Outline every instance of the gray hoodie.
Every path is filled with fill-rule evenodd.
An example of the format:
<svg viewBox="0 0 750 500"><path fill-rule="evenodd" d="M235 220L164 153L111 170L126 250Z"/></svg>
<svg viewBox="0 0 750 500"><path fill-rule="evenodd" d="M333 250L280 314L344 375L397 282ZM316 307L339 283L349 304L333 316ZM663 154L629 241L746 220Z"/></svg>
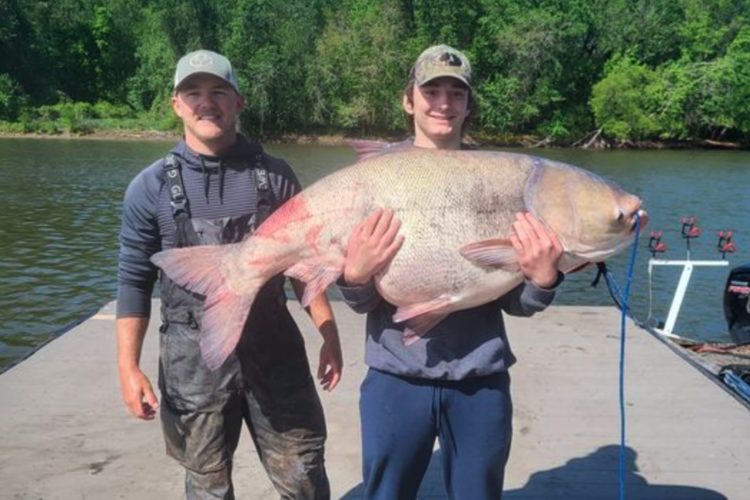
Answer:
<svg viewBox="0 0 750 500"><path fill-rule="evenodd" d="M157 268L148 260L155 252L174 247L175 227L163 166L162 158L139 173L128 186L123 203L118 273L117 317L148 317L150 313L151 296L157 276ZM299 182L287 163L264 153L261 146L238 135L238 141L218 158L194 154L182 140L171 151L179 160L191 217L209 219L245 215L253 212L257 206L257 192L253 170L253 159L258 152L264 155L272 191L277 207L301 190Z"/></svg>

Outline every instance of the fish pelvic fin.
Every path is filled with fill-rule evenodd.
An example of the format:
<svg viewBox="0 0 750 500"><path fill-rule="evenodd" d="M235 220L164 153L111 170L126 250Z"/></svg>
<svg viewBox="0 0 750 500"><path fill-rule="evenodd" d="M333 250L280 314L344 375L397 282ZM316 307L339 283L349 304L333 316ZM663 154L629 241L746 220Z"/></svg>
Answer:
<svg viewBox="0 0 750 500"><path fill-rule="evenodd" d="M406 346L410 346L426 334L446 317L448 314L442 314L426 314L412 318L406 321L406 325L407 327L404 332L403 341Z"/></svg>
<svg viewBox="0 0 750 500"><path fill-rule="evenodd" d="M516 253L509 239L494 238L470 243L463 246L459 250L462 256L471 262L483 267L501 269L510 272L516 272L520 271L520 267L518 263Z"/></svg>
<svg viewBox="0 0 750 500"><path fill-rule="evenodd" d="M335 281L340 277L343 272L343 268L301 261L289 268L284 273L285 275L296 279L305 283L305 289L301 302L302 307L307 307L315 297L322 293Z"/></svg>
<svg viewBox="0 0 750 500"><path fill-rule="evenodd" d="M393 320L398 323L413 319L421 316L433 314L446 314L442 312L455 301L451 295L443 294L436 298L429 301L403 306L399 307L393 316Z"/></svg>
<svg viewBox="0 0 750 500"><path fill-rule="evenodd" d="M259 283L257 287L250 287L251 293L237 294L229 287L221 268L223 262L229 253L236 251L237 244L230 245L208 245L166 250L153 255L150 260L160 268L172 281L189 290L205 297L203 316L201 322L201 337L199 342L202 355L207 366L212 370L219 368L233 350L242 334L245 322L258 290L262 284L262 279L258 278Z"/></svg>

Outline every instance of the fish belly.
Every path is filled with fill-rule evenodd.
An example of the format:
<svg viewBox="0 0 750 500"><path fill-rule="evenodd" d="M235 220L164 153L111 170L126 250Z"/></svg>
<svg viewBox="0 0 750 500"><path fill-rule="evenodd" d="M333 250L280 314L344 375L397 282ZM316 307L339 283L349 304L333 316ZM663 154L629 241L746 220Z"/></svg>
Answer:
<svg viewBox="0 0 750 500"><path fill-rule="evenodd" d="M386 300L398 306L426 302L442 296L449 296L458 309L480 304L494 299L511 289L520 281L520 274L480 266L465 259L459 251L464 245L478 241L509 236L516 212L524 210L523 193L531 166L524 163L500 162L492 154L460 155L455 156L441 152L437 155L418 152L412 154L387 155L347 170L328 189L338 192L336 204L329 204L326 210L338 210L347 215L338 216L339 221L349 218L361 220L378 207L393 208L402 225L400 232L405 238L402 248L376 282L380 292Z"/></svg>

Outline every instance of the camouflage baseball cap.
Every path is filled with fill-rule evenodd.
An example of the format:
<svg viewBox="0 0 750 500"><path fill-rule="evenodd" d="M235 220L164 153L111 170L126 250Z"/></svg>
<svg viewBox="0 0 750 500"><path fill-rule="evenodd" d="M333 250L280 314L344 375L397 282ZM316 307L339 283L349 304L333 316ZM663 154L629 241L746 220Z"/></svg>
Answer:
<svg viewBox="0 0 750 500"><path fill-rule="evenodd" d="M471 67L468 58L460 51L447 45L437 45L429 48L422 52L416 61L412 69L411 76L416 85L421 86L434 79L446 76L456 78L471 88Z"/></svg>
<svg viewBox="0 0 750 500"><path fill-rule="evenodd" d="M207 50L198 50L184 55L178 62L176 68L174 82L174 91L176 92L181 84L189 77L196 74L208 74L216 76L231 85L238 94L240 93L236 79L231 64L227 58L217 53Z"/></svg>

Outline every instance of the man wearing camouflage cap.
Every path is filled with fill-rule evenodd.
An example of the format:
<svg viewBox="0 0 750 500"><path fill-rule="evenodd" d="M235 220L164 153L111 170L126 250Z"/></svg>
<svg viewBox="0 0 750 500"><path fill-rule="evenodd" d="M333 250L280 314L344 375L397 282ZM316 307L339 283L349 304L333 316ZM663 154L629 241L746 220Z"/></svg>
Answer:
<svg viewBox="0 0 750 500"><path fill-rule="evenodd" d="M286 307L283 276L276 277L262 288L244 325L242 336L236 348L217 370L208 369L200 350L204 297L191 293L162 274L159 379L161 404L138 363L150 315L151 294L158 272L149 258L158 251L169 248L236 243L252 231L273 211L302 188L287 162L266 154L259 143L249 141L236 131L237 117L244 104L231 64L223 55L200 49L181 58L176 66L172 107L183 123L184 138L166 157L145 168L130 184L124 197L119 259L117 321L118 365L122 396L128 410L138 418L152 420L159 408L167 453L184 466L186 495L188 499L233 498L232 461L244 421L250 431L259 457L274 487L283 499L329 499L330 489L324 465L325 422L300 333ZM342 362L337 330L326 294L320 294L307 310L323 336L318 376L325 391L334 389L340 377ZM304 285L293 281L294 290L301 296Z"/></svg>
<svg viewBox="0 0 750 500"><path fill-rule="evenodd" d="M448 499L495 500L502 498L505 467L511 444L512 406L508 368L515 362L504 327L503 313L527 317L549 306L562 276L556 268L563 249L553 234L528 213L517 213L510 238L525 279L516 289L490 303L450 313L426 335L405 346L404 339L406 324L392 321L396 308L379 295L372 278L387 265L399 249L398 223L392 210L381 210L369 217L353 232L347 251L343 280L339 282L344 300L357 312L367 313L365 360L370 368L361 386L360 407L364 496L369 500L415 499L430 461L436 439L440 444L443 476ZM392 148L463 149L462 136L473 107L471 65L464 54L448 45L436 45L422 52L411 69L402 101L414 138Z"/></svg>

